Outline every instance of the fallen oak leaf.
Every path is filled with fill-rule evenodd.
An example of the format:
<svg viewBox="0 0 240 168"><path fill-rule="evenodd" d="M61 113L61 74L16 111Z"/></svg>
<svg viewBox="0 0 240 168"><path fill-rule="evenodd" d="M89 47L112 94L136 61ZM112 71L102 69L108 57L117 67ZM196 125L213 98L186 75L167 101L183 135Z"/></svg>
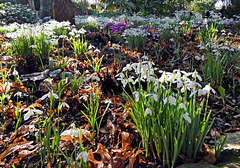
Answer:
<svg viewBox="0 0 240 168"><path fill-rule="evenodd" d="M89 150L88 153L88 159L91 165L91 167L104 167L104 164L110 165L111 161L111 157L109 153L109 150L104 147L101 143L98 143L97 150L94 152L91 151L93 150ZM101 159L100 161L94 158L96 157L93 155L100 155Z"/></svg>
<svg viewBox="0 0 240 168"><path fill-rule="evenodd" d="M116 152L116 156L117 156L124 161L132 155L132 147L130 145L132 141L133 137L132 135L126 132L122 132L122 148L119 150L115 150Z"/></svg>

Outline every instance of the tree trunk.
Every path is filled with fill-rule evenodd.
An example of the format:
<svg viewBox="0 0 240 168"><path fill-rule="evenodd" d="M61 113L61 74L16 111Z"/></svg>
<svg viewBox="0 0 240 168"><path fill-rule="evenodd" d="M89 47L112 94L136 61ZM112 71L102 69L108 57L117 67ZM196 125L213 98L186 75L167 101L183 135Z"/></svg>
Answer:
<svg viewBox="0 0 240 168"><path fill-rule="evenodd" d="M34 0L28 0L28 4L31 9L34 10L35 10Z"/></svg>
<svg viewBox="0 0 240 168"><path fill-rule="evenodd" d="M40 6L39 17L42 18L46 17L51 16L52 19L53 17L53 0L40 0Z"/></svg>
<svg viewBox="0 0 240 168"><path fill-rule="evenodd" d="M60 22L63 21L68 21L72 24L75 24L75 21L74 16L75 18L73 4L71 0L54 0L53 8L54 10L53 14L54 16L53 18L58 21Z"/></svg>

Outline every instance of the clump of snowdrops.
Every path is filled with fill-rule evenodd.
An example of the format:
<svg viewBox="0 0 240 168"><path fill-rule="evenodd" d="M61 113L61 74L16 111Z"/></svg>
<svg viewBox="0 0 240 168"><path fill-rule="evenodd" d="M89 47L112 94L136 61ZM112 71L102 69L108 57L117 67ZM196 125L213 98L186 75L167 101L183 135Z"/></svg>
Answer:
<svg viewBox="0 0 240 168"><path fill-rule="evenodd" d="M143 52L144 51L144 47L146 43L147 36L147 32L146 30L141 28L141 27L137 28L132 28L124 30L124 33L123 31L122 36L126 38L126 41L130 50L135 50L136 48L137 47L139 51Z"/></svg>
<svg viewBox="0 0 240 168"><path fill-rule="evenodd" d="M172 74L171 72L160 71L161 77L159 78L154 74L153 61L143 61L143 62L128 64L124 67L122 72L117 76L125 88L126 86L130 88L130 93L125 91L126 98L130 104L130 108L123 105L126 110L130 112L133 124L134 124L142 138L143 147L146 151L146 157L148 154L150 145L154 146L156 150L158 158L166 167L174 167L176 160L180 153L190 158L196 158L197 155L203 143L204 138L210 129L213 123L209 121L210 113L207 114L207 108L203 109L207 104L210 91L215 92L208 84L203 89L197 80L202 80L197 71L191 72L187 72L179 70L174 70ZM206 99L204 98L202 102L198 105L196 99L202 95L208 95ZM128 75L131 70L131 74L135 73L137 77L130 76ZM141 84L146 82L146 87ZM200 119L202 112L204 117Z"/></svg>

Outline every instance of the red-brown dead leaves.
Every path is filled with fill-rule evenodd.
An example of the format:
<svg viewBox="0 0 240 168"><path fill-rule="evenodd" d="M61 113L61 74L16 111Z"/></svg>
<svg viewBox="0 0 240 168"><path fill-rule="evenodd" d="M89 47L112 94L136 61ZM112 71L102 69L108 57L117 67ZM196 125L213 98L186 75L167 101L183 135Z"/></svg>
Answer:
<svg viewBox="0 0 240 168"><path fill-rule="evenodd" d="M91 167L95 168L96 167L109 167L120 168L124 167L126 159L127 160L132 155L133 151L131 145L133 139L133 135L130 135L132 134L126 132L122 132L121 134L122 138L122 148L118 149L112 149L110 153L108 149L107 149L100 143L98 143L97 150L94 152L93 153L91 149L88 153L89 154L88 159L91 165ZM131 160L134 161L134 160L135 159Z"/></svg>

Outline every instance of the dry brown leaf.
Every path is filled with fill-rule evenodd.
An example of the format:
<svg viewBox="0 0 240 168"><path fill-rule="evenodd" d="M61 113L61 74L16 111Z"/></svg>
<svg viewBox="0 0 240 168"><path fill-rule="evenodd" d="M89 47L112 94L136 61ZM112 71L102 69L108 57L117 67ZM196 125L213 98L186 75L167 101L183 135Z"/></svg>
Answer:
<svg viewBox="0 0 240 168"><path fill-rule="evenodd" d="M74 143L73 142L73 141L70 135L67 135L63 137L62 136L60 140L65 141L70 144Z"/></svg>
<svg viewBox="0 0 240 168"><path fill-rule="evenodd" d="M136 153L135 153L130 157L129 162L129 168L133 168L133 166L135 162L138 155L144 151L140 150L137 150Z"/></svg>
<svg viewBox="0 0 240 168"><path fill-rule="evenodd" d="M203 159L199 162L206 162L212 164L214 164L216 162L216 158L214 152L208 147L209 146L204 143L201 148L200 151L201 151L203 155Z"/></svg>
<svg viewBox="0 0 240 168"><path fill-rule="evenodd" d="M93 150L89 150L88 155L88 159L92 166L93 167L103 167L104 165L104 163L108 165L109 165L111 161L111 157L109 153L108 149L107 149L100 143L98 143L97 150L94 152L91 151ZM99 162L97 159L96 160L94 155L97 155L98 153L101 157L101 159Z"/></svg>
<svg viewBox="0 0 240 168"><path fill-rule="evenodd" d="M215 137L216 135L216 138L219 138L217 139L221 138L220 132L219 134L218 131L211 129L210 133L212 137Z"/></svg>
<svg viewBox="0 0 240 168"><path fill-rule="evenodd" d="M29 125L23 125L17 129L10 137L10 139L8 143L11 143L17 136L21 136L25 134L29 131Z"/></svg>
<svg viewBox="0 0 240 168"><path fill-rule="evenodd" d="M34 142L32 141L28 141L26 142L21 142L13 144L10 145L0 156L0 161L2 161L2 159L16 151L22 150L24 149L28 149L32 148L32 145L30 145Z"/></svg>
<svg viewBox="0 0 240 168"><path fill-rule="evenodd" d="M236 79L237 79L240 85L240 77L234 76L232 77Z"/></svg>
<svg viewBox="0 0 240 168"><path fill-rule="evenodd" d="M23 142L27 142L27 140L26 139L22 137L20 137L16 138L13 142L15 144L16 143Z"/></svg>

